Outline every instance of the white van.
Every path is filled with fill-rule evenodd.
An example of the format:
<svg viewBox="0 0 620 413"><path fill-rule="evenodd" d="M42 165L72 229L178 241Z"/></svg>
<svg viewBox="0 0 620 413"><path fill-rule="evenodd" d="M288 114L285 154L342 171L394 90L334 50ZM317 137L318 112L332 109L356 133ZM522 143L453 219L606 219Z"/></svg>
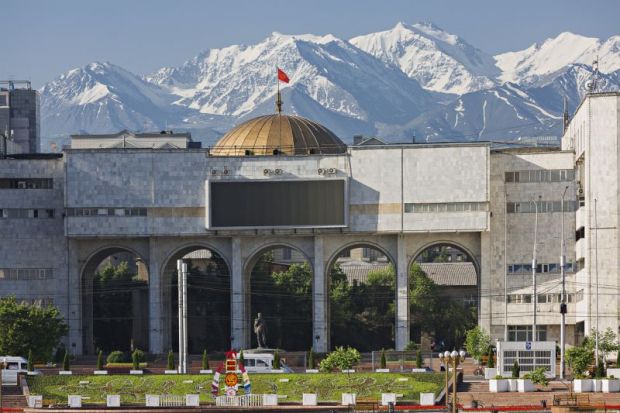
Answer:
<svg viewBox="0 0 620 413"><path fill-rule="evenodd" d="M0 358L0 363L2 363L2 385L17 385L18 373L27 373L27 361L24 357L10 356L4 356Z"/></svg>
<svg viewBox="0 0 620 413"><path fill-rule="evenodd" d="M254 373L266 373L274 371L273 367L274 355L269 353L243 353L244 360L243 364L247 372ZM280 369L285 373L292 373L293 371L280 359Z"/></svg>

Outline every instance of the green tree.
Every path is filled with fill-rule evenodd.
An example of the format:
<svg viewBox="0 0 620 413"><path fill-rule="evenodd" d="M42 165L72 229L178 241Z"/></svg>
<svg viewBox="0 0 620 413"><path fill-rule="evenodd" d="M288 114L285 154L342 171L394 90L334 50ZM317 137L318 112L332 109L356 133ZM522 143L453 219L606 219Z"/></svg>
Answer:
<svg viewBox="0 0 620 413"><path fill-rule="evenodd" d="M98 370L103 370L103 352L101 349L98 353L96 368Z"/></svg>
<svg viewBox="0 0 620 413"><path fill-rule="evenodd" d="M169 350L167 361L167 370L173 370L175 369L174 365L175 365L174 355L172 351L173 350Z"/></svg>
<svg viewBox="0 0 620 413"><path fill-rule="evenodd" d="M64 355L63 362L63 370L66 371L70 371L70 357L67 351L66 350Z"/></svg>
<svg viewBox="0 0 620 413"><path fill-rule="evenodd" d="M596 368L595 374L595 378L600 378L598 379L605 377L605 366L604 362L602 358L601 357L598 361Z"/></svg>
<svg viewBox="0 0 620 413"><path fill-rule="evenodd" d="M606 361L609 354L616 351L620 350L620 346L617 341L617 336L611 328L607 328L604 332L599 332L598 339L599 345L599 349L602 354L603 361ZM594 351L596 340L596 330L592 329L589 336L585 339L583 344L589 348L590 350Z"/></svg>
<svg viewBox="0 0 620 413"><path fill-rule="evenodd" d="M139 354L138 353L136 349L132 354L132 366L133 370L139 370L140 366Z"/></svg>
<svg viewBox="0 0 620 413"><path fill-rule="evenodd" d="M491 347L488 348L488 352L487 367L490 368L494 368L495 366L494 359L494 355L493 348Z"/></svg>
<svg viewBox="0 0 620 413"><path fill-rule="evenodd" d="M423 360L421 350L417 350L416 353L416 368L423 368L424 363Z"/></svg>
<svg viewBox="0 0 620 413"><path fill-rule="evenodd" d="M381 351L381 356L380 363L381 369L385 369L387 367L387 363L385 351L383 348Z"/></svg>
<svg viewBox="0 0 620 413"><path fill-rule="evenodd" d="M583 377L586 371L593 361L593 351L586 345L581 346L575 346L570 348L566 350L566 361L568 365L571 369L575 377L579 378Z"/></svg>
<svg viewBox="0 0 620 413"><path fill-rule="evenodd" d="M529 379L533 382L531 383L542 385L543 387L547 387L549 383L549 379L547 377L545 373L546 372L545 368L541 367L540 367L531 372L524 375L524 378Z"/></svg>
<svg viewBox="0 0 620 413"><path fill-rule="evenodd" d="M202 370L208 370L209 368L209 364L207 351L205 348L203 351L202 358L202 362L201 364Z"/></svg>
<svg viewBox="0 0 620 413"><path fill-rule="evenodd" d="M274 353L273 366L274 369L278 370L281 368L280 357L278 350L277 349Z"/></svg>
<svg viewBox="0 0 620 413"><path fill-rule="evenodd" d="M520 376L520 367L517 360L515 360L513 364L511 373L512 378L519 378Z"/></svg>
<svg viewBox="0 0 620 413"><path fill-rule="evenodd" d="M491 339L489 334L487 334L485 330L479 326L477 326L467 332L465 340L465 348L468 354L479 363L481 363L483 355L489 350L491 343ZM492 358L492 354L491 352L490 358Z"/></svg>
<svg viewBox="0 0 620 413"><path fill-rule="evenodd" d="M9 355L25 355L31 350L33 354L33 360L40 361L51 360L53 349L58 346L61 338L66 335L68 328L59 310L52 306L39 306L17 301L14 297L5 297L0 299L0 354Z"/></svg>
<svg viewBox="0 0 620 413"><path fill-rule="evenodd" d="M28 354L27 365L27 370L28 372L32 372L34 370L33 365L33 359L32 350L29 350Z"/></svg>
<svg viewBox="0 0 620 413"><path fill-rule="evenodd" d="M240 350L238 356L238 361L242 364L244 364L244 359L243 350Z"/></svg>
<svg viewBox="0 0 620 413"><path fill-rule="evenodd" d="M314 354L313 348L311 347L308 353L307 358L307 369L315 369Z"/></svg>
<svg viewBox="0 0 620 413"><path fill-rule="evenodd" d="M337 347L334 351L330 352L320 363L320 371L330 372L336 369L345 370L350 370L361 360L361 356L358 350L350 347Z"/></svg>

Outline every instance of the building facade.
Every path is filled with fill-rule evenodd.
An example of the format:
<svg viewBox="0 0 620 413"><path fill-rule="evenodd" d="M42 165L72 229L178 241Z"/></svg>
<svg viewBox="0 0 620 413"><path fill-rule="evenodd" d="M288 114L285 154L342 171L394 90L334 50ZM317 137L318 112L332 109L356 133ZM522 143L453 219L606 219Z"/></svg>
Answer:
<svg viewBox="0 0 620 413"><path fill-rule="evenodd" d="M377 145L346 147L311 122L283 115L277 122L268 119L233 130L237 139L214 149L161 147L149 148L122 147L67 149L59 156L0 159L0 294L55 304L61 309L71 327L65 344L74 354L93 353L92 277L97 266L108 256L126 251L137 256L148 273L148 304L145 347L158 354L167 351L176 337L170 287L178 259L205 248L221 257L230 275L231 347L251 347L250 272L262 252L274 246L296 249L312 266L312 346L318 353L330 349L328 280L326 274L343 252L354 247L377 248L392 264L396 273L395 348L404 349L411 337L408 271L423 250L435 245L449 245L464 251L473 261L477 278L478 323L498 339L522 340L531 338L535 312L538 339L559 340L561 289L561 230L563 222L566 260L567 343L575 343L593 328L618 330L618 176L619 94L592 94L585 99L567 129L560 149L493 149L485 143ZM537 311L533 303L532 258L536 254ZM285 144L277 140L282 127L287 128Z"/></svg>
<svg viewBox="0 0 620 413"><path fill-rule="evenodd" d="M1 153L13 154L20 153L35 153L39 151L40 143L39 100L39 95L37 91L32 89L29 81L0 81L0 133L5 139L0 144Z"/></svg>

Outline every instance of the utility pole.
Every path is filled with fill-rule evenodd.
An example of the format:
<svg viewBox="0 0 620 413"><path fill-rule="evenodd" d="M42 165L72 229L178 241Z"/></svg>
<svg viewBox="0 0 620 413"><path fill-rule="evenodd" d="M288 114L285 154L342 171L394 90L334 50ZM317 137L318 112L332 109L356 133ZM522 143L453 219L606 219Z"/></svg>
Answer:
<svg viewBox="0 0 620 413"><path fill-rule="evenodd" d="M186 288L187 272L187 265L182 259L177 260L178 284L178 318L179 340L178 350L179 356L179 363L178 370L181 375L187 373L187 307L186 302L187 292Z"/></svg>
<svg viewBox="0 0 620 413"><path fill-rule="evenodd" d="M599 360L599 291L598 268L598 233L597 210L597 200L598 199L594 198L594 225L595 235L594 240L595 254L595 278L596 288L595 293L596 297L596 301L595 338L595 362L598 367Z"/></svg>
<svg viewBox="0 0 620 413"><path fill-rule="evenodd" d="M508 213L507 202L507 189L504 185L504 198L505 202L504 213L505 214L504 219L504 301L505 299L504 308L504 341L508 341L508 302L507 275L508 271L507 266L507 217Z"/></svg>
<svg viewBox="0 0 620 413"><path fill-rule="evenodd" d="M535 210L535 218L534 239L532 261L532 274L533 294L532 298L533 310L532 341L537 341L537 289L536 270L537 264L536 255L537 237L538 215L538 201L530 201L530 205L534 202ZM539 200L540 200L541 196L538 196Z"/></svg>
<svg viewBox="0 0 620 413"><path fill-rule="evenodd" d="M566 186L561 198L561 242L560 261L562 285L562 292L560 308L561 318L561 327L560 336L561 346L560 379L563 380L565 371L565 330L567 307L566 301L565 270L565 250L564 227L564 201L566 193L569 187Z"/></svg>

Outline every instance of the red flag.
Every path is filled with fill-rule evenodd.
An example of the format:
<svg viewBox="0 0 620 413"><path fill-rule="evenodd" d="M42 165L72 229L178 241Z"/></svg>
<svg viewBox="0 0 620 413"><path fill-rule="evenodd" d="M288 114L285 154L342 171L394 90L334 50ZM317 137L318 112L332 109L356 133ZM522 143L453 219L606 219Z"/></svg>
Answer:
<svg viewBox="0 0 620 413"><path fill-rule="evenodd" d="M277 68L277 72L278 80L281 81L285 83L289 83L290 79L289 78L285 72L279 68Z"/></svg>

